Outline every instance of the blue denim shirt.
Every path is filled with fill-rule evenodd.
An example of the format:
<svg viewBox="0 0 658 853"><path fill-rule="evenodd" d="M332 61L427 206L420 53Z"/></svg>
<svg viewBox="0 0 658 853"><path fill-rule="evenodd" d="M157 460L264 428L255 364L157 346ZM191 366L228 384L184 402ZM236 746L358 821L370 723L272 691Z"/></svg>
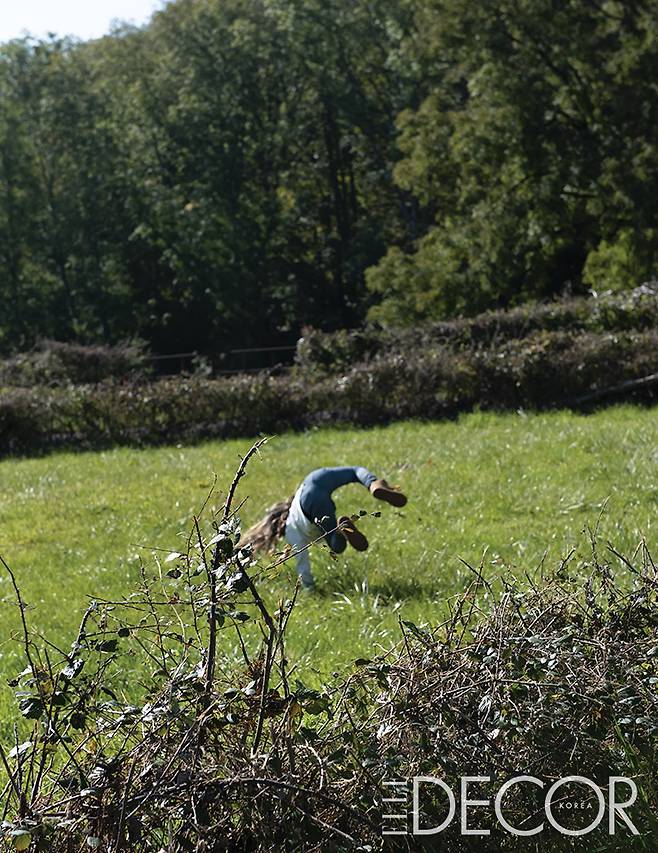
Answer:
<svg viewBox="0 0 658 853"><path fill-rule="evenodd" d="M375 475L364 467L345 466L341 467L322 468L312 471L304 480L301 487L300 504L303 512L309 520L318 524L324 531L331 531L337 526L336 513L336 508L331 496L336 489L353 482L361 482L367 489L373 481L377 479ZM346 540L341 534L335 532L326 534L325 539L332 550L339 553L345 550Z"/></svg>

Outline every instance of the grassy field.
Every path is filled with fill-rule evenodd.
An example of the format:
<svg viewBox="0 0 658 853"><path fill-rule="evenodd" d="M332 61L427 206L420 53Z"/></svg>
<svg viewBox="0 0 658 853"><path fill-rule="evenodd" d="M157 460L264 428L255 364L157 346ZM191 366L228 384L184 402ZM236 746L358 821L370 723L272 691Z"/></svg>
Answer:
<svg viewBox="0 0 658 853"><path fill-rule="evenodd" d="M618 407L585 417L563 412L538 415L471 415L454 422L435 424L404 423L373 430L326 429L273 438L240 485L238 499L249 497L241 514L245 525L252 523L270 503L293 492L301 478L315 466L338 464L363 464L403 487L411 499L404 511L376 503L359 485L349 486L338 493L338 511L382 510L382 518L366 517L361 525L372 542L366 554L347 553L335 561L319 548L312 559L319 592L303 596L291 620L289 651L309 682L318 682L340 664L390 645L398 636L398 618L434 622L444 613L446 598L462 589L472 576L459 557L476 566L482 562L489 578L507 567L520 574L553 567L574 545L585 562L589 543L582 530L599 522L600 539L629 554L644 535L652 548L658 486L658 423L655 410ZM220 489L227 488L240 457L251 444L246 440L149 450L119 449L98 453L61 453L42 458L0 462L0 552L16 572L24 597L31 604L30 621L52 639L69 645L88 596L119 597L129 593L138 575L139 557L151 559L146 546L176 549L208 492L215 471ZM24 666L14 636L19 622L7 576L0 574L0 719L6 732L16 705L5 680ZM294 581L294 569L290 563L265 591L268 596L288 595Z"/></svg>

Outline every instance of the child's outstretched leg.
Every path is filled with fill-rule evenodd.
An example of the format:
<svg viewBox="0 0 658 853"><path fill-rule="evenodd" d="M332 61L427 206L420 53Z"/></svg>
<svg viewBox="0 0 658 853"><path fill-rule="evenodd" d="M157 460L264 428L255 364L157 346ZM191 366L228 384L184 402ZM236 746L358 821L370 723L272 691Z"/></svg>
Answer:
<svg viewBox="0 0 658 853"><path fill-rule="evenodd" d="M285 533L285 539L293 547L296 560L297 573L305 589L312 589L315 585L310 566L310 556L308 546L316 537L316 528L304 516L299 503L299 492L294 497L287 519Z"/></svg>
<svg viewBox="0 0 658 853"><path fill-rule="evenodd" d="M384 479L376 479L368 485L370 491L376 499L383 500L395 507L402 507L406 505L407 501L407 497L395 487L390 487Z"/></svg>
<svg viewBox="0 0 658 853"><path fill-rule="evenodd" d="M365 551L368 547L368 541L364 534L358 529L352 520L347 516L342 516L338 521L340 533L350 545L358 551Z"/></svg>
<svg viewBox="0 0 658 853"><path fill-rule="evenodd" d="M293 547L296 561L296 570L304 588L309 589L314 587L315 583L311 570L310 562L309 549L307 548L308 542L305 537L297 535L295 529L287 525L285 536L286 541Z"/></svg>

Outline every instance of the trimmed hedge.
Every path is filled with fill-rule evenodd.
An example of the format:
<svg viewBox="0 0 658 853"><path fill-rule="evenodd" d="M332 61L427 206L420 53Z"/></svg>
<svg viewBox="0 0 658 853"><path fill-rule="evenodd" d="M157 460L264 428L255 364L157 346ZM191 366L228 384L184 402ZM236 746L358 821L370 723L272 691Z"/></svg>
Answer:
<svg viewBox="0 0 658 853"><path fill-rule="evenodd" d="M165 379L147 384L107 382L91 385L45 388L9 388L0 393L0 453L27 452L62 446L96 447L116 443L148 444L273 433L329 423L372 425L405 418L446 418L477 407L488 409L542 408L577 404L579 397L620 383L658 373L658 330L612 334L565 332L538 332L520 340L507 340L502 346L460 350L439 344L405 353L383 353L334 376L310 376L301 370L282 376L248 374L216 380L193 378ZM651 387L632 394L652 400Z"/></svg>
<svg viewBox="0 0 658 853"><path fill-rule="evenodd" d="M306 371L321 374L347 369L350 365L387 353L405 353L441 344L457 350L475 347L499 347L509 340L520 340L541 331L562 332L586 331L595 333L658 329L658 282L648 282L632 290L619 293L609 292L597 297L566 299L549 303L527 304L508 310L490 311L477 316L404 328L382 328L371 326L356 330L345 330L329 333L307 328L298 344L296 356L297 364Z"/></svg>
<svg viewBox="0 0 658 853"><path fill-rule="evenodd" d="M29 387L41 385L54 386L72 384L96 383L109 379L133 379L147 376L145 345L140 342L125 342L116 346L89 346L42 339L30 352L21 353L0 362L0 386Z"/></svg>

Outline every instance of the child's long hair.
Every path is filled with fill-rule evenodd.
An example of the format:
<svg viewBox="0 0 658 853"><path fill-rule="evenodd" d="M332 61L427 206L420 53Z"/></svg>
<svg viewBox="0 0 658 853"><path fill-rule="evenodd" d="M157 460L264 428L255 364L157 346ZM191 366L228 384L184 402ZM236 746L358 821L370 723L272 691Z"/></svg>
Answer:
<svg viewBox="0 0 658 853"><path fill-rule="evenodd" d="M251 544L253 552L271 552L275 547L278 540L284 536L288 515L293 498L291 497L273 505L267 509L265 516L259 522L254 525L241 537L240 546Z"/></svg>

